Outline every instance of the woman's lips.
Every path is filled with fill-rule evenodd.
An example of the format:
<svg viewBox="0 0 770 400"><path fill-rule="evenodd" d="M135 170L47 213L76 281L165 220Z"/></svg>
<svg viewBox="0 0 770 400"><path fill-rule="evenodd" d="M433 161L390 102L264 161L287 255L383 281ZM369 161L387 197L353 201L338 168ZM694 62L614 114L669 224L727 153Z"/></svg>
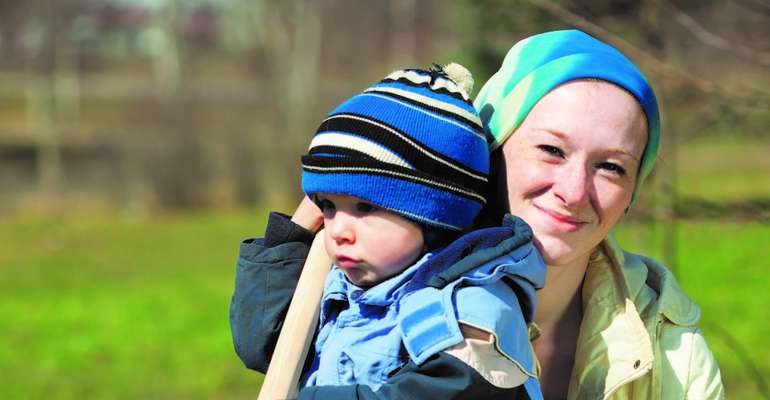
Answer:
<svg viewBox="0 0 770 400"><path fill-rule="evenodd" d="M576 218L545 208L535 205L535 207L542 212L554 222L558 226L566 231L570 232L574 231L578 229L587 223L587 222L580 219Z"/></svg>
<svg viewBox="0 0 770 400"><path fill-rule="evenodd" d="M361 264L361 261L347 256L339 255L335 257L337 266L343 269L346 269L353 268Z"/></svg>

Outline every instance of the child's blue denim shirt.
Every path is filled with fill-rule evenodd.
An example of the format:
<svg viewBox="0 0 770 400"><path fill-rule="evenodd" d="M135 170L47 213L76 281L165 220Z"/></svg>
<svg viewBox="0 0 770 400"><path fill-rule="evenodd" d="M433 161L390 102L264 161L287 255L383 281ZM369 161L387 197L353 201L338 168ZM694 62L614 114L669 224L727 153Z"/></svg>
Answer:
<svg viewBox="0 0 770 400"><path fill-rule="evenodd" d="M419 364L441 351L464 341L459 328L459 322L494 334L497 349L531 377L524 384L530 398L542 398L535 372L535 362L530 345L527 326L534 314L535 290L543 286L546 266L530 241L510 252L501 252L499 245L512 230L508 227L479 230L466 235L439 252L427 254L403 272L375 286L364 290L350 283L339 269L333 268L326 280L321 307L319 331L315 343L315 357L311 367L304 377L302 386L333 386L361 384L376 390L411 359ZM457 266L470 255L476 253L489 260L438 290L428 283L442 272Z"/></svg>

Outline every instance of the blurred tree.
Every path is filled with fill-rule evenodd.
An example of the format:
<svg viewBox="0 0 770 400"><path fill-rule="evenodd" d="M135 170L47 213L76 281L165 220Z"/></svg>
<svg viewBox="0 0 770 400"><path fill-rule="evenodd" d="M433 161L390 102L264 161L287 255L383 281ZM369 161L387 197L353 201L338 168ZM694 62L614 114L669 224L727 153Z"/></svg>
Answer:
<svg viewBox="0 0 770 400"><path fill-rule="evenodd" d="M417 38L416 34L417 8L416 0L389 0L388 21L389 35L388 42L389 46L388 51L389 65L397 65L412 66L416 62L417 56Z"/></svg>
<svg viewBox="0 0 770 400"><path fill-rule="evenodd" d="M83 146L112 147L124 162L120 168L101 160L104 177L112 167L124 173L93 186L98 191L125 185L118 196L166 206L223 205L238 202L277 202L299 193L297 160L317 120L336 103L392 69L411 64L418 66L447 57L462 63L475 73L476 89L496 70L509 46L525 36L547 30L577 27L614 44L637 61L665 94L670 122L680 141L708 133L766 136L770 113L766 62L770 46L770 8L765 0L703 1L688 0L662 1L657 24L644 23L647 1L615 0L460 0L446 4L432 0L392 0L381 2L291 0L277 3L264 0L31 0L23 2L0 0L0 64L3 100L13 102L14 111L1 113L0 136L25 151L25 172L36 162L39 191L56 192L58 187L74 193L84 187L71 172L84 166ZM26 121L10 121L24 118L25 100L18 97L26 86Z"/></svg>
<svg viewBox="0 0 770 400"><path fill-rule="evenodd" d="M505 54L515 41L524 37L547 30L557 29L563 27L563 23L553 19L548 13L530 4L525 0L461 0L452 4L449 15L452 25L456 27L460 37L459 42L465 58L464 62L469 69L474 72L475 81L480 83L485 82L499 67ZM476 85L477 91L481 85Z"/></svg>
<svg viewBox="0 0 770 400"><path fill-rule="evenodd" d="M262 201L273 204L283 202L284 195L297 196L300 190L298 180L290 181L298 176L298 163L290 161L299 159L295 149L302 148L306 142L310 116L318 94L322 32L321 4L313 0L293 0L276 3L265 0L251 1L240 0L233 3L230 11L226 11L225 34L230 45L243 48L253 45L256 49L254 56L258 58L256 64L267 67L265 75L269 78L261 82L260 88L278 110L277 127L255 120L256 129L267 129L271 132L261 132L261 136L270 138L256 149L257 158L265 168L256 168L257 186L264 188ZM252 35L243 35L248 31Z"/></svg>
<svg viewBox="0 0 770 400"><path fill-rule="evenodd" d="M156 14L157 19L155 24L159 29L159 34L153 38L157 41L153 46L155 50L152 55L154 74L158 84L158 93L161 98L174 97L179 93L183 72L182 51L179 37L180 25L181 3L177 0L166 0L160 12Z"/></svg>
<svg viewBox="0 0 770 400"><path fill-rule="evenodd" d="M61 149L64 138L58 124L64 118L73 118L78 108L78 75L79 71L77 50L67 36L80 4L76 1L62 1L48 0L35 2L29 5L32 11L32 18L37 19L45 29L45 39L35 58L34 78L30 82L28 93L30 109L28 114L35 137L37 148L37 161L38 189L41 199L56 199L61 193L63 176L61 156Z"/></svg>
<svg viewBox="0 0 770 400"><path fill-rule="evenodd" d="M0 0L0 65L14 65L20 57L20 44L21 29L26 19L26 15L28 12L28 3L11 0Z"/></svg>
<svg viewBox="0 0 770 400"><path fill-rule="evenodd" d="M652 192L654 211L656 218L651 226L654 231L658 223L662 224L662 261L675 273L678 266L677 252L678 238L677 232L678 226L676 215L678 168L678 148L677 144L678 130L669 117L667 109L668 98L666 85L658 84L656 93L661 111L661 129L663 133L661 143L660 158L666 161L664 168L658 168L652 178L655 188ZM666 57L666 36L661 22L662 14L662 0L644 0L641 4L639 12L639 25L644 37L646 46L655 58L664 62ZM662 71L654 70L649 77L653 84L663 82Z"/></svg>

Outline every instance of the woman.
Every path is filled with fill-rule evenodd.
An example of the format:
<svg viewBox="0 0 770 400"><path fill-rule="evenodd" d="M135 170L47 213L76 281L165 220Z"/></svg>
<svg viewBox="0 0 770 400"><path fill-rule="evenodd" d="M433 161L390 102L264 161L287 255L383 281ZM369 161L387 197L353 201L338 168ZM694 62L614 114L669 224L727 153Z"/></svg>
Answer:
<svg viewBox="0 0 770 400"><path fill-rule="evenodd" d="M537 295L536 330L533 346L541 367L539 376L546 399L649 399L707 399L724 397L719 369L696 324L700 310L679 288L671 272L653 260L622 251L608 234L626 212L655 161L659 140L659 119L656 99L647 81L630 61L615 49L582 32L571 30L545 33L525 39L511 49L498 72L481 89L475 103L489 134L494 138L492 148L499 172L495 190L500 209L522 217L532 228L536 244L548 266L546 285Z"/></svg>

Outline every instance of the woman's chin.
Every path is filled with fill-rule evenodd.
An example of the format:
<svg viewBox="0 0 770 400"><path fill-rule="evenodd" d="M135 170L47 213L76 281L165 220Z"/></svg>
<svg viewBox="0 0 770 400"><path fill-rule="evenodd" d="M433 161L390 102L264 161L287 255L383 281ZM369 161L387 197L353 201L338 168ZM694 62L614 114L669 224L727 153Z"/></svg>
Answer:
<svg viewBox="0 0 770 400"><path fill-rule="evenodd" d="M548 236L542 236L535 235L533 241L537 249L539 250L544 261L547 266L560 266L567 265L577 259L582 258L576 251L577 249L570 244L560 239Z"/></svg>

